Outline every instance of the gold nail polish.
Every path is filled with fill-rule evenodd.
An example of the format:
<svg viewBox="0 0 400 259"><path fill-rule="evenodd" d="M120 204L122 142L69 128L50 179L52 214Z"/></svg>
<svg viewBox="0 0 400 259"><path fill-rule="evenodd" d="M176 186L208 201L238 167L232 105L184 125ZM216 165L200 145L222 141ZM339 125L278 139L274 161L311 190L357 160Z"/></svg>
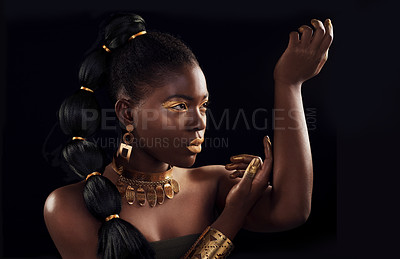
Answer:
<svg viewBox="0 0 400 259"><path fill-rule="evenodd" d="M303 33L304 29L303 27L299 27L298 30L300 33Z"/></svg>
<svg viewBox="0 0 400 259"><path fill-rule="evenodd" d="M248 175L246 176L252 179L254 178L257 172L257 171L261 164L260 160L257 158L253 158L253 159L250 163L248 167L247 167L245 172L244 175Z"/></svg>
<svg viewBox="0 0 400 259"><path fill-rule="evenodd" d="M232 162L238 162L243 161L244 158L239 156L240 157L232 157L231 161L232 159Z"/></svg>
<svg viewBox="0 0 400 259"><path fill-rule="evenodd" d="M327 19L327 22L329 26L332 26L332 23L330 19Z"/></svg>

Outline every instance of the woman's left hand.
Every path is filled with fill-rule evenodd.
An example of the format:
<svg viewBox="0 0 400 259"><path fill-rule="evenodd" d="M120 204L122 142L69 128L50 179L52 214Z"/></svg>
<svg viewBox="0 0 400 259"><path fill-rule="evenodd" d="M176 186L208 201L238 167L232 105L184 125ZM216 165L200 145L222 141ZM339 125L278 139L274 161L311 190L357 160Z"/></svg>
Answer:
<svg viewBox="0 0 400 259"><path fill-rule="evenodd" d="M328 56L328 51L333 39L333 27L330 19L326 19L324 23L316 19L312 19L311 22L315 30L306 25L303 25L298 29L301 35L301 38L298 32L292 31L289 35L289 43L287 48L278 61L274 70L274 77L275 83L290 85L298 85L318 74L327 60Z"/></svg>

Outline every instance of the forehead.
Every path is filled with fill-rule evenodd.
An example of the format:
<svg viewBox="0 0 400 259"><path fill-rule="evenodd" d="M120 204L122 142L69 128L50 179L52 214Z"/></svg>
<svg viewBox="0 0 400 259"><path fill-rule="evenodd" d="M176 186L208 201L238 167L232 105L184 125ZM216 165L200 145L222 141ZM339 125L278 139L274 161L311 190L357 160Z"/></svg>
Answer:
<svg viewBox="0 0 400 259"><path fill-rule="evenodd" d="M207 89L205 77L202 71L197 65L193 67L186 67L171 75L162 87L155 88L151 95L149 97L146 102L153 101L166 101L170 97L175 95L178 99L180 95L190 97L194 100L202 100L206 96L208 96L208 91Z"/></svg>

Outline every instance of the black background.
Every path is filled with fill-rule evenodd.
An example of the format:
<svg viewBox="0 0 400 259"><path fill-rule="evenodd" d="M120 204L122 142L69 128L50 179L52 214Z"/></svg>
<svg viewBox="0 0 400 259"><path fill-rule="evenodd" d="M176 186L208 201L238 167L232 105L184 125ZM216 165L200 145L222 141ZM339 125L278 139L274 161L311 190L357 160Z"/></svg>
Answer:
<svg viewBox="0 0 400 259"><path fill-rule="evenodd" d="M91 46L97 35L97 24L104 13L117 10L131 10L145 17L148 28L169 32L180 37L194 50L205 73L212 102L211 114L218 123L224 110L229 111L228 127L217 128L209 122L206 138L223 138L228 141L228 148L206 146L194 166L228 163L230 155L245 153L263 155L261 138L267 134L273 136L272 118L273 96L272 69L287 45L289 32L315 18L321 19L330 18L334 23L335 36L328 61L321 73L303 85L303 102L308 120L314 167L314 188L312 213L306 224L293 230L280 233L255 233L241 231L235 239L235 254L252 253L260 258L354 258L357 254L382 255L390 253L394 239L383 242L382 247L378 245L393 227L388 220L394 216L394 204L388 199L396 195L386 175L397 171L387 161L395 161L398 152L383 153L389 146L396 147L397 138L392 137L397 131L395 111L399 110L395 103L399 77L396 52L398 41L395 10L387 1L372 1L330 2L317 1L308 2L282 1L270 3L260 1L195 1L156 2L132 1L33 1L3 2L2 41L5 45L1 49L3 71L1 94L2 128L2 177L1 181L2 209L2 249L4 258L20 257L52 258L59 256L45 228L42 213L44 201L51 191L69 181L58 152L67 139L60 133L55 114L62 100L78 88L77 72L83 53ZM257 113L258 128L267 119L267 127L260 131L251 122L252 114L260 107L267 111ZM242 108L246 114L235 124L236 116ZM112 135L113 131L103 131L98 137ZM375 215L383 215L384 219L377 219ZM248 130L245 121L251 123ZM386 159L378 163L378 158Z"/></svg>

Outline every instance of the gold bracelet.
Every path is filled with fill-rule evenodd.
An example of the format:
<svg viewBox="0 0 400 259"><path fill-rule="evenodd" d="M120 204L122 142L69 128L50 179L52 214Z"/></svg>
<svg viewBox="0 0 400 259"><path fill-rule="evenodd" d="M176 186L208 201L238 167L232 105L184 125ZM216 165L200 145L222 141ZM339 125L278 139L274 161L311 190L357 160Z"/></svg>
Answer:
<svg viewBox="0 0 400 259"><path fill-rule="evenodd" d="M233 243L222 233L216 229L210 226L208 226L193 245L189 251L184 255L183 259L192 258L226 258L231 252L234 248Z"/></svg>

